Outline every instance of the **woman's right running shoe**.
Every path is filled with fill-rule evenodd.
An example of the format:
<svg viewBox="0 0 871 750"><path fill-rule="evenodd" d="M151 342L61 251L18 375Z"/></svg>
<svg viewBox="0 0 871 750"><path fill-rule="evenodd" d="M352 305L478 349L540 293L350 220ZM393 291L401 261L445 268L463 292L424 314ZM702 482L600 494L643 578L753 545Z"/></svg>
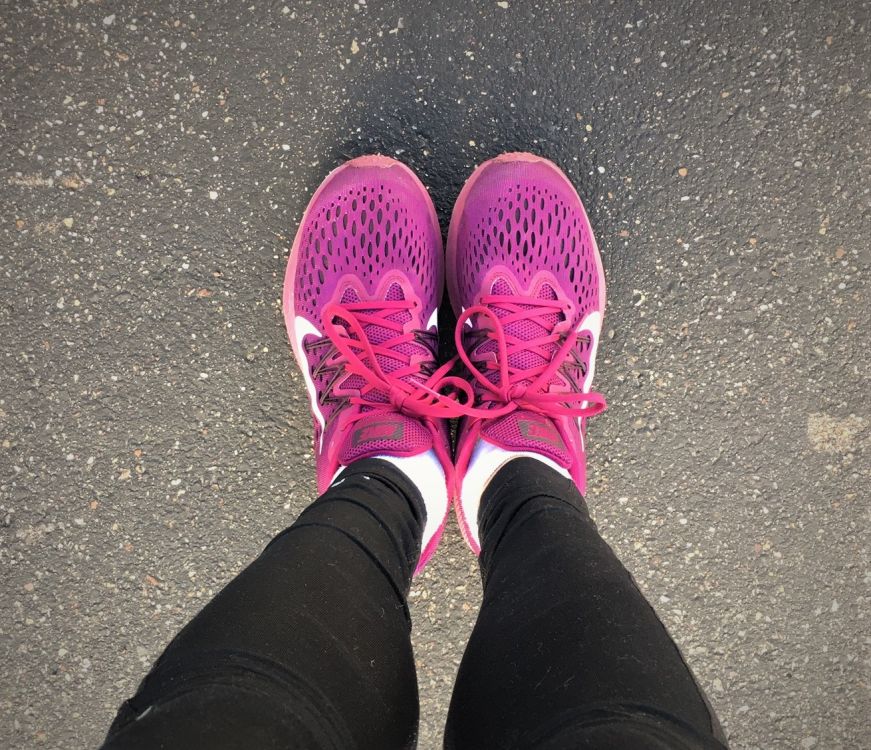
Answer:
<svg viewBox="0 0 871 750"><path fill-rule="evenodd" d="M591 389L605 304L605 280L601 260L587 215L575 188L554 163L532 154L508 152L479 166L463 187L453 212L448 238L446 272L451 303L458 318L456 334L458 352L471 375L477 403L460 425L455 460L454 500L461 530L472 550L479 554L478 512L482 493L500 467L517 456L533 456L574 480L583 495L586 489L585 420L605 409L605 398Z"/></svg>

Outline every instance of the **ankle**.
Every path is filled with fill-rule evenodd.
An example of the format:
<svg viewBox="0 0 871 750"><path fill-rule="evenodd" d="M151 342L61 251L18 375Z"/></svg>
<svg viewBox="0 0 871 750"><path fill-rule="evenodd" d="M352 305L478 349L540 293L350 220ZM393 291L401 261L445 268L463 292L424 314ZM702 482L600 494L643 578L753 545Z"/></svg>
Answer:
<svg viewBox="0 0 871 750"><path fill-rule="evenodd" d="M527 519L541 512L559 512L582 516L585 520L589 519L586 503L574 483L563 472L548 465L537 457L518 456L510 460L496 472L481 496L478 518L482 557L493 552L503 539Z"/></svg>

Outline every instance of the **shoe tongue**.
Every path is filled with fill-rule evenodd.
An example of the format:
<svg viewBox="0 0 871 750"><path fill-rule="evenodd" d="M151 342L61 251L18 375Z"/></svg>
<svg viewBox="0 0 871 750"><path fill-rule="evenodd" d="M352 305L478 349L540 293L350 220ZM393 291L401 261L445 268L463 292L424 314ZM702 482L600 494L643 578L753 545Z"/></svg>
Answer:
<svg viewBox="0 0 871 750"><path fill-rule="evenodd" d="M560 465L568 468L572 463L572 456L553 420L541 414L525 410L519 410L500 418L486 421L480 434L489 442L508 450L532 452L548 457Z"/></svg>
<svg viewBox="0 0 871 750"><path fill-rule="evenodd" d="M395 412L372 411L350 426L343 437L339 458L340 462L346 465L355 460L381 455L406 456L417 455L433 448L433 438L430 432L416 419Z"/></svg>
<svg viewBox="0 0 871 750"><path fill-rule="evenodd" d="M374 323L363 325L363 330L370 343L374 345L382 344L398 335L397 331ZM423 356L431 359L431 353L424 345L414 342L407 342L394 347L391 351L408 356ZM378 364L385 373L390 373L407 364L404 360L380 353L375 355ZM384 299L388 301L397 301L405 299L402 288L398 283L390 284ZM405 324L413 319L409 310L401 309L384 317L390 321ZM347 288L341 297L340 304L355 303L361 300L354 288ZM353 375L344 381L343 388L362 389L365 384L361 377ZM385 401L384 395L371 391L367 397L373 401ZM407 376L403 379L409 382L423 382L426 378L422 375ZM376 313L379 309L379 300L374 300L371 309L366 309L365 313Z"/></svg>
<svg viewBox="0 0 871 750"><path fill-rule="evenodd" d="M540 315L533 319L526 319L505 324L503 329L507 335L515 337L523 341L530 341L550 334L563 317L559 312ZM522 350L511 354L508 359L509 366L522 369L528 369L548 364L552 355L558 348L557 344L551 344L543 349L550 354L546 358L536 351ZM497 278L491 287L491 294L505 296L516 295L516 291L505 278ZM545 300L557 300L558 296L555 290L549 284L543 284L538 291L535 298ZM478 349L477 353L483 354L491 352L498 352L498 344L494 341L488 341ZM497 305L492 305L491 310L500 319L508 315L509 311ZM499 378L498 369L485 373L492 382L497 382ZM533 309L535 304L526 305L520 304L522 309Z"/></svg>

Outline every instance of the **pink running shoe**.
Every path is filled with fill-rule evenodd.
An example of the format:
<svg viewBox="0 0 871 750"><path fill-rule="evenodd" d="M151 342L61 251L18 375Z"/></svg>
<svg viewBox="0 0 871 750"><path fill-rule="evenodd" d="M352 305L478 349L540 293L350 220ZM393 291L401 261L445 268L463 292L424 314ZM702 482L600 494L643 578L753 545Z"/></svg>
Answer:
<svg viewBox="0 0 871 750"><path fill-rule="evenodd" d="M458 352L472 376L477 404L460 426L455 462L456 482L453 490L460 527L469 546L479 554L478 513L481 495L492 477L506 462L520 455L537 458L571 479L585 493L585 419L605 409L604 396L590 391L605 305L605 281L599 252L581 200L566 176L549 160L530 154L509 152L480 165L463 187L452 215L447 247L448 289L458 320L456 335Z"/></svg>
<svg viewBox="0 0 871 750"><path fill-rule="evenodd" d="M418 571L432 555L442 532L449 507L448 489L453 473L446 418L459 416L456 400L440 392L453 384L470 397L471 389L446 375L450 365L437 368L437 310L441 296L444 270L440 229L432 202L424 186L409 168L385 156L372 155L353 159L333 171L319 187L308 206L291 249L284 283L283 310L291 345L308 391L313 418L318 491L323 494L344 466L362 458L379 457L396 465L420 488L426 504L427 516Z"/></svg>

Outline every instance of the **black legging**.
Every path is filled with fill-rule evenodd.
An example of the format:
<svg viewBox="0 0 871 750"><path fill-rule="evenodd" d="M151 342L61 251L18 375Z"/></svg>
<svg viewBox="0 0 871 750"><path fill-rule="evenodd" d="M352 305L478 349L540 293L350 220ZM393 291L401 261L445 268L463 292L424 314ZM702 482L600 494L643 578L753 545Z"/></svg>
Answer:
<svg viewBox="0 0 871 750"><path fill-rule="evenodd" d="M103 750L312 748L389 750L415 746L419 707L406 598L419 549L425 512L418 490L391 464L370 458L344 470L341 481L312 504L178 634L157 662L133 698L121 706ZM599 535L575 486L535 459L521 458L508 462L489 485L481 504L483 605L459 671L446 728L445 747L467 749L514 748L646 750L725 747L725 741L716 718L673 641L620 562Z"/></svg>

